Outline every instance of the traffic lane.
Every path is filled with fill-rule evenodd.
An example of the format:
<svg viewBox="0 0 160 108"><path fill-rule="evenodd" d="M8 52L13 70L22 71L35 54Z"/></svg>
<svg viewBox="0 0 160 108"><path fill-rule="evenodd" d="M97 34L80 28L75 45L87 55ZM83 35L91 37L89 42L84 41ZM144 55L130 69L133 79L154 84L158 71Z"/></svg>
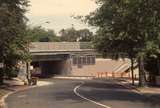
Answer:
<svg viewBox="0 0 160 108"><path fill-rule="evenodd" d="M95 81L87 82L82 86L80 88L78 91L80 94L88 98L106 105L111 107L112 108L160 108L160 104L156 103L154 103L151 99L147 98L144 96L136 93L120 85L115 83L115 81L111 80L109 80L104 83L103 82L99 82Z"/></svg>
<svg viewBox="0 0 160 108"><path fill-rule="evenodd" d="M47 86L35 88L23 91L10 95L6 100L6 101L8 108L83 108L81 107L88 108L100 108L100 107L93 104L85 100L84 100L77 96L75 94L73 91L74 87L81 83L80 82L80 81L62 80L52 80L55 84Z"/></svg>

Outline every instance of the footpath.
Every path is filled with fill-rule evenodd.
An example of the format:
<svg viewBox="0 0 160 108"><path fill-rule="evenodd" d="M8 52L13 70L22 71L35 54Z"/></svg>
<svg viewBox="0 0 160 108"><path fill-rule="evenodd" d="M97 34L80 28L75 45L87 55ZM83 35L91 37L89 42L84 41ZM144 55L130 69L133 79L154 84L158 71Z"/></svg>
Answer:
<svg viewBox="0 0 160 108"><path fill-rule="evenodd" d="M3 108L4 104L4 98L9 94L13 92L14 92L27 89L28 87L28 86L23 84L25 83L20 80L16 78L15 78L11 80L6 80L4 81L4 85L0 86L0 108Z"/></svg>

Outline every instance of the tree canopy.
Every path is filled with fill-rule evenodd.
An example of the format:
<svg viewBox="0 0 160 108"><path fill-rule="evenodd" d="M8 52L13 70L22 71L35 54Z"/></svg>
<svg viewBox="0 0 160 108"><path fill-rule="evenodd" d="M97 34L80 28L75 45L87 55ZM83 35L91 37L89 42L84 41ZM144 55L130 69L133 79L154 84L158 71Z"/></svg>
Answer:
<svg viewBox="0 0 160 108"><path fill-rule="evenodd" d="M97 0L97 5L98 3L99 7L95 12L90 13L90 15L86 16L87 22L93 26L99 27L98 28L97 35L95 39L95 45L98 50L105 54L111 51L114 55L115 54L122 52L123 53L127 53L129 56L136 57L139 59L140 69L140 79L141 81L144 73L145 72L141 72L144 71L143 60L148 53L153 56L158 57L156 56L160 54L160 39L160 7L160 1L158 0Z"/></svg>
<svg viewBox="0 0 160 108"><path fill-rule="evenodd" d="M24 15L27 10L28 5L29 6L28 2L29 4L28 0L1 0L0 3L0 62L3 62L5 65L6 66L10 65L12 68L14 65L15 61L20 60L26 60L28 57L27 46L26 27L27 18ZM0 72L1 80L4 73L5 72Z"/></svg>
<svg viewBox="0 0 160 108"><path fill-rule="evenodd" d="M28 35L30 41L35 42L55 42L60 41L60 39L53 30L47 30L41 27L42 26L39 26L35 27L28 27L27 31L27 35Z"/></svg>
<svg viewBox="0 0 160 108"><path fill-rule="evenodd" d="M76 30L73 26L72 28L64 29L63 29L59 32L61 39L61 41L74 42L78 42L76 41L83 42L90 42L91 41L93 37L93 33L88 29L84 29Z"/></svg>

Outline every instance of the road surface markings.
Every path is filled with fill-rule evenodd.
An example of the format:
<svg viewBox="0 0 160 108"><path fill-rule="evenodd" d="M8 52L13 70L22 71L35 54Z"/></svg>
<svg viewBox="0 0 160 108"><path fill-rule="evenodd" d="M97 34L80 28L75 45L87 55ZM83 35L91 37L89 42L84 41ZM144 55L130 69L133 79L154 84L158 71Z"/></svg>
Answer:
<svg viewBox="0 0 160 108"><path fill-rule="evenodd" d="M78 92L77 90L83 85L85 84L83 81L82 83L74 88L74 92L75 94L83 99L95 104L104 108L112 108L108 106L100 103L92 100L85 97L79 93Z"/></svg>

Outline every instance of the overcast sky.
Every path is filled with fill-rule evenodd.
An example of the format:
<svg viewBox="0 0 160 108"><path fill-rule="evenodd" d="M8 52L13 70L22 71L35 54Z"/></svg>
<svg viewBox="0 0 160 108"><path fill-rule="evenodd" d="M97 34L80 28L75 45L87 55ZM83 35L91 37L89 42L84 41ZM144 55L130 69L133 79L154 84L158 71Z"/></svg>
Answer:
<svg viewBox="0 0 160 108"><path fill-rule="evenodd" d="M31 25L38 26L40 25L46 28L53 29L57 32L63 28L66 28L71 27L72 24L74 24L75 28L79 29L88 27L84 24L79 21L72 18L70 17L73 15L86 15L91 12L95 10L97 6L96 5L94 1L95 0L30 0L30 5L29 10L27 14L28 19L29 17L30 22L29 22ZM48 24L44 22L46 22L51 22Z"/></svg>

